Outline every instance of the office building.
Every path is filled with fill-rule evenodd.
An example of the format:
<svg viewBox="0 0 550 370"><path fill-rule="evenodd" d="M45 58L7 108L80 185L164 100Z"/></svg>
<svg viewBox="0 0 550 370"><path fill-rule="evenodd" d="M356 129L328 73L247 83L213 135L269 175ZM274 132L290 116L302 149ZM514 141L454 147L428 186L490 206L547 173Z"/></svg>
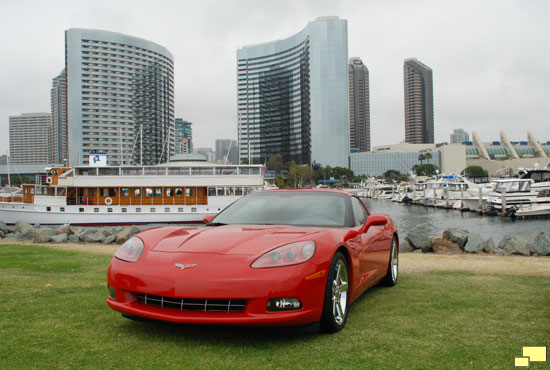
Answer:
<svg viewBox="0 0 550 370"><path fill-rule="evenodd" d="M52 117L50 113L24 113L24 114L9 117L9 128L10 164L50 164L50 153L49 149L51 128L52 124Z"/></svg>
<svg viewBox="0 0 550 370"><path fill-rule="evenodd" d="M52 122L50 136L50 163L67 165L67 115L66 74L64 69L61 73L52 80L51 97L51 110Z"/></svg>
<svg viewBox="0 0 550 370"><path fill-rule="evenodd" d="M80 29L70 29L65 32L66 61L65 74L67 89L67 141L69 165L87 164L89 154L96 152L106 153L108 165L135 164L151 165L165 162L175 153L174 104L174 75L173 56L166 48L150 41L127 35L107 31Z"/></svg>
<svg viewBox="0 0 550 370"><path fill-rule="evenodd" d="M405 127L405 142L418 144L423 143L434 143L434 114L433 91L433 81L432 70L427 66L419 61L415 58L405 59L404 66L404 73Z"/></svg>
<svg viewBox="0 0 550 370"><path fill-rule="evenodd" d="M334 17L323 17L311 22L302 30L289 38L261 44L242 47L237 52L238 114L238 142L240 159L252 163L264 163L271 155L280 154L285 162L293 160L299 164L310 164L314 162L324 165L347 167L350 149L349 130L349 96L347 62L347 21Z"/></svg>
<svg viewBox="0 0 550 370"><path fill-rule="evenodd" d="M465 131L462 129L454 129L453 133L450 136L450 143L453 144L453 143L460 144L464 143L469 141L469 134Z"/></svg>
<svg viewBox="0 0 550 370"><path fill-rule="evenodd" d="M369 85L369 73L368 69L363 63L361 59L357 57L351 57L348 64L349 82L349 103L350 125L350 147L352 152L361 152L370 151L371 147L370 126L370 108Z"/></svg>
<svg viewBox="0 0 550 370"><path fill-rule="evenodd" d="M193 152L193 142L192 127L192 123L184 120L180 118L175 118L175 150L176 154L189 154Z"/></svg>

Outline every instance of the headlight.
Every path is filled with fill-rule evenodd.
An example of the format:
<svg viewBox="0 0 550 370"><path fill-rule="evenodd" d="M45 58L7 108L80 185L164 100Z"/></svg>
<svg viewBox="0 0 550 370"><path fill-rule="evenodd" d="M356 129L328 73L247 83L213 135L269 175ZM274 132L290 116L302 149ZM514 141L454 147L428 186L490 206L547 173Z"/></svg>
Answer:
<svg viewBox="0 0 550 370"><path fill-rule="evenodd" d="M297 242L285 245L275 249L265 254L252 263L251 268L265 268L286 266L300 264L305 262L312 258L316 249L316 245L314 241L304 241L300 242Z"/></svg>
<svg viewBox="0 0 550 370"><path fill-rule="evenodd" d="M131 262L136 262L139 258L143 251L144 247L143 241L137 237L132 237L122 245L117 251L114 256L119 259L124 261Z"/></svg>

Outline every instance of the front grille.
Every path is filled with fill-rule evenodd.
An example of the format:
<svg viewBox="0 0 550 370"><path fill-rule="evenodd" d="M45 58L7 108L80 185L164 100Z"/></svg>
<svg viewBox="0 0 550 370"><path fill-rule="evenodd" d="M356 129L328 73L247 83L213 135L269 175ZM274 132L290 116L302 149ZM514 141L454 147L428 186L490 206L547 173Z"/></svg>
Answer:
<svg viewBox="0 0 550 370"><path fill-rule="evenodd" d="M137 293L136 295L139 302L144 304L157 306L164 308L169 308L181 310L188 310L210 312L239 312L243 311L246 305L246 300L238 299L201 299L177 298Z"/></svg>

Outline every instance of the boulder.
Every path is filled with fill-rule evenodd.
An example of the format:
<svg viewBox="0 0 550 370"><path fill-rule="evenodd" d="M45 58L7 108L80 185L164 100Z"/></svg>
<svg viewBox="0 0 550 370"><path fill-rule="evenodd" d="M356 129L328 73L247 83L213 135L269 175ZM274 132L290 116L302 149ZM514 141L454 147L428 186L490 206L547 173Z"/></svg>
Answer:
<svg viewBox="0 0 550 370"><path fill-rule="evenodd" d="M30 236L30 235L33 231L33 227L29 224L24 221L17 221L16 224L16 231L22 235L23 237Z"/></svg>
<svg viewBox="0 0 550 370"><path fill-rule="evenodd" d="M86 233L83 237L83 241L88 243L95 242L100 242L102 243L109 234L106 230L101 229L99 230L94 230L96 231Z"/></svg>
<svg viewBox="0 0 550 370"><path fill-rule="evenodd" d="M6 238L5 237L5 233L2 231L0 231L0 239Z"/></svg>
<svg viewBox="0 0 550 370"><path fill-rule="evenodd" d="M464 247L464 251L470 253L482 253L484 244L481 235L478 233L470 233L468 237L467 241Z"/></svg>
<svg viewBox="0 0 550 370"><path fill-rule="evenodd" d="M0 221L0 231L4 233L4 234L8 234L9 232L8 226L2 221Z"/></svg>
<svg viewBox="0 0 550 370"><path fill-rule="evenodd" d="M508 253L513 254L529 256L530 254L528 243L526 239L522 237L511 237L507 239L505 244L503 244L504 239L499 243L499 247L503 249Z"/></svg>
<svg viewBox="0 0 550 370"><path fill-rule="evenodd" d="M459 245L461 249L464 249L464 247L467 241L469 233L467 230L458 228L456 227L450 227L443 232L443 239L449 240Z"/></svg>
<svg viewBox="0 0 550 370"><path fill-rule="evenodd" d="M14 233L18 230L17 229L15 225L9 225L8 228L8 232L10 233Z"/></svg>
<svg viewBox="0 0 550 370"><path fill-rule="evenodd" d="M485 241L483 245L483 251L487 252L485 253L496 254L505 254L506 252L496 246L492 238L491 237Z"/></svg>
<svg viewBox="0 0 550 370"><path fill-rule="evenodd" d="M55 230L55 234L58 235L63 234L72 235L73 233L73 231L71 227L67 225L62 225Z"/></svg>
<svg viewBox="0 0 550 370"><path fill-rule="evenodd" d="M550 233L540 232L536 237L533 243L533 248L538 255L543 256L550 256Z"/></svg>
<svg viewBox="0 0 550 370"><path fill-rule="evenodd" d="M135 226L128 226L130 227L126 227L122 230L116 234L116 243L118 244L122 244L125 242L135 234L139 232L141 230Z"/></svg>
<svg viewBox="0 0 550 370"><path fill-rule="evenodd" d="M35 223L33 226L32 224L33 228L37 229L41 227L42 226L38 223Z"/></svg>
<svg viewBox="0 0 550 370"><path fill-rule="evenodd" d="M437 237L433 237L431 240L431 248L434 253L443 254L458 254L462 253L462 250L458 244L448 239L441 238Z"/></svg>
<svg viewBox="0 0 550 370"><path fill-rule="evenodd" d="M411 252L415 250L415 248L411 246L411 245L407 239L406 237L405 239L401 239L399 245L399 252Z"/></svg>
<svg viewBox="0 0 550 370"><path fill-rule="evenodd" d="M55 243L66 243L68 239L68 234L64 233L60 234L56 234L51 236L51 241Z"/></svg>
<svg viewBox="0 0 550 370"><path fill-rule="evenodd" d="M41 228L34 229L32 233L32 236L34 243L45 243L49 242L54 234L53 230L52 230L48 228L41 227Z"/></svg>
<svg viewBox="0 0 550 370"><path fill-rule="evenodd" d="M78 228L78 230L73 230L74 234L73 234L77 239L78 237L78 241L84 241L84 239L86 235L94 232L94 230L90 229L82 228Z"/></svg>
<svg viewBox="0 0 550 370"><path fill-rule="evenodd" d="M411 229L407 234L407 238L411 246L416 249L428 248L430 246L430 242L429 233L425 225L421 224Z"/></svg>
<svg viewBox="0 0 550 370"><path fill-rule="evenodd" d="M80 240L79 236L78 236L74 234L68 237L69 241L73 243L79 243L80 241Z"/></svg>
<svg viewBox="0 0 550 370"><path fill-rule="evenodd" d="M116 239L116 235L111 235L107 237L103 240L104 245L105 244L108 244L113 243Z"/></svg>

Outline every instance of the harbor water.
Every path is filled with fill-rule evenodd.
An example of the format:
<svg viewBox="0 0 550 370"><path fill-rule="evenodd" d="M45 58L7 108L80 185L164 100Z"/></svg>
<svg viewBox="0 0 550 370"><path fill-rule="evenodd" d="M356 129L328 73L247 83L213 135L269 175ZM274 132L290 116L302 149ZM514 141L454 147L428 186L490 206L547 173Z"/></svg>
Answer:
<svg viewBox="0 0 550 370"><path fill-rule="evenodd" d="M528 219L514 220L508 217L489 216L485 215L481 216L474 212L460 212L456 210L426 207L419 205L398 203L385 199L363 199L371 213L380 213L390 215L396 224L401 239L407 236L408 231L420 224L425 224L431 235L441 237L444 230L450 227L457 227L465 229L471 232L478 232L484 240L491 237L497 245L506 234L523 237L531 243L540 231L550 233L550 219Z"/></svg>

